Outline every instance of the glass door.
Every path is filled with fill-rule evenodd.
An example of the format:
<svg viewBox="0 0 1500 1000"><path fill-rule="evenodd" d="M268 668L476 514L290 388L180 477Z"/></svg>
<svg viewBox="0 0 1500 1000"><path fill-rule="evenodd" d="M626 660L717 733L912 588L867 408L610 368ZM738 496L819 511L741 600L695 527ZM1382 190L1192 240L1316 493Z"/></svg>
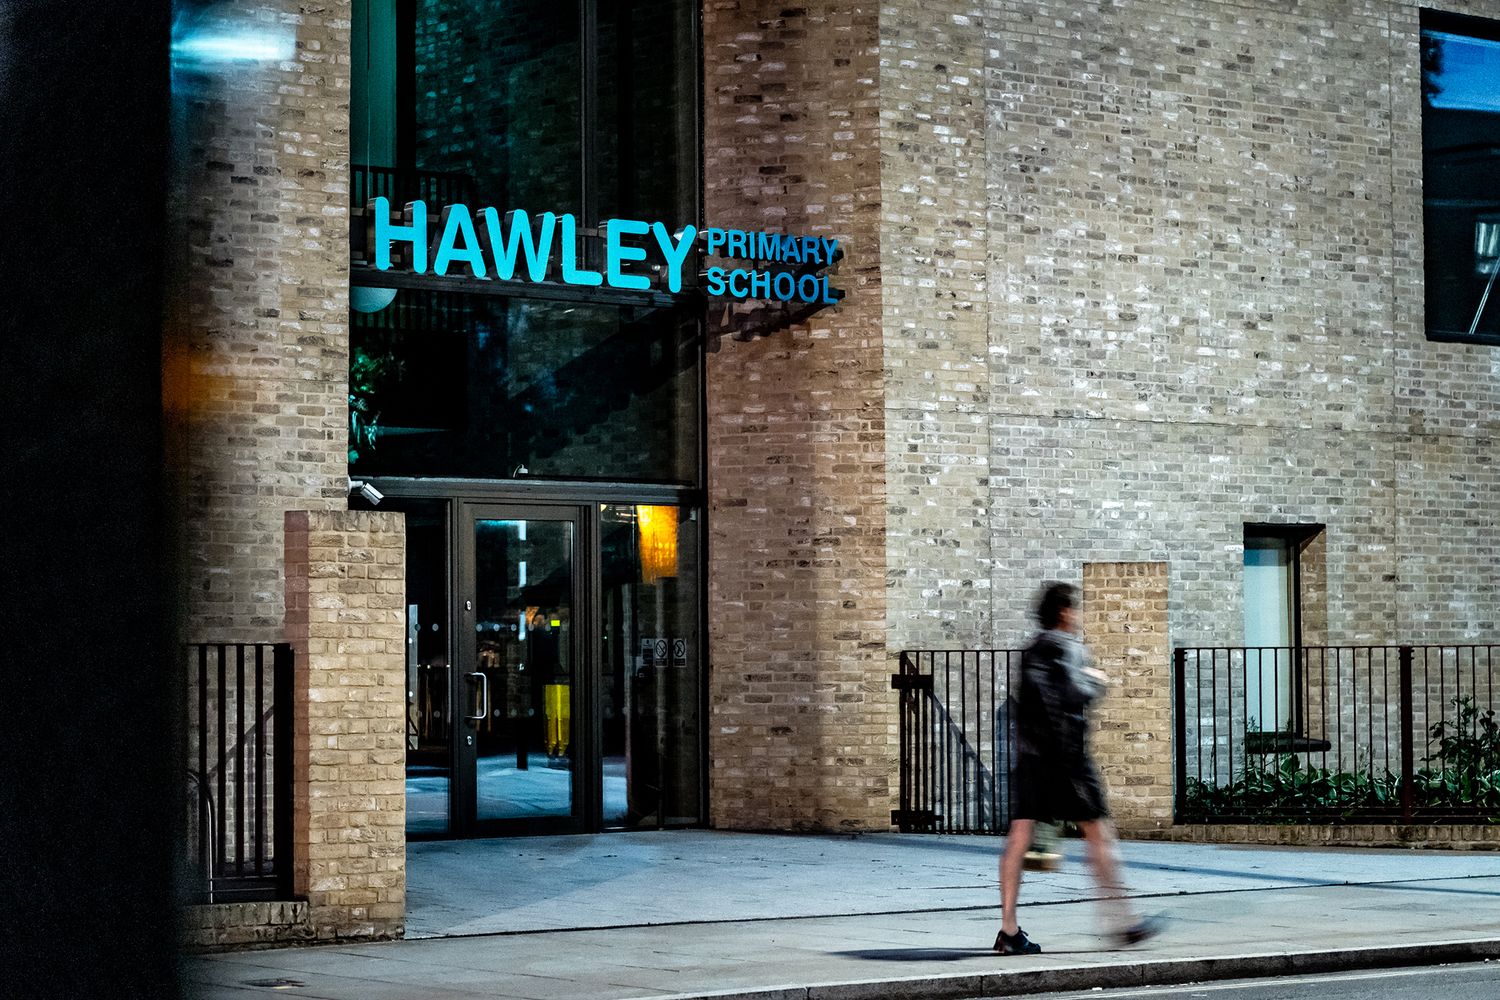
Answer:
<svg viewBox="0 0 1500 1000"><path fill-rule="evenodd" d="M458 706L454 813L460 830L472 833L581 830L583 797L580 782L588 742L583 736L580 686L583 630L579 627L580 579L578 564L580 517L575 507L464 504L460 521L459 669L455 697Z"/></svg>
<svg viewBox="0 0 1500 1000"><path fill-rule="evenodd" d="M634 829L696 824L701 814L701 704L697 522L692 513L672 504L600 504L600 629L599 686L601 703L602 825L608 829Z"/></svg>
<svg viewBox="0 0 1500 1000"><path fill-rule="evenodd" d="M701 526L696 510L658 493L654 503L594 500L587 494L540 498L425 495L425 484L383 479L384 508L404 512L407 526L406 582L407 832L412 840L699 825L705 812L700 563Z"/></svg>

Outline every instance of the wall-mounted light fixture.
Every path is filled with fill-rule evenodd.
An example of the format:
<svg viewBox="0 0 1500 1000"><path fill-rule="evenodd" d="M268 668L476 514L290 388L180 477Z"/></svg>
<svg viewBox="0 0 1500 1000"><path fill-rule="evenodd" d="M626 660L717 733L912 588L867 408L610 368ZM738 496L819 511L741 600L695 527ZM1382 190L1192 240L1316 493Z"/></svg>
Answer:
<svg viewBox="0 0 1500 1000"><path fill-rule="evenodd" d="M362 313L374 313L384 309L392 303L397 294L397 289L362 286L355 286L350 288L350 306L354 311Z"/></svg>
<svg viewBox="0 0 1500 1000"><path fill-rule="evenodd" d="M639 556L643 583L650 584L664 578L676 577L678 573L678 533L679 511L676 506L652 505L637 505L635 509L638 529Z"/></svg>

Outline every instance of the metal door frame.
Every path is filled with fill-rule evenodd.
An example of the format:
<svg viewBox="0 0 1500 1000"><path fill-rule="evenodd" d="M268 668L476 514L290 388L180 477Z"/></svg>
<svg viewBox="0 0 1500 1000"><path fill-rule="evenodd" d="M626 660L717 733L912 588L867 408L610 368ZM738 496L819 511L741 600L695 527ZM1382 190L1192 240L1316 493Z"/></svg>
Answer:
<svg viewBox="0 0 1500 1000"><path fill-rule="evenodd" d="M499 836L532 833L578 833L599 829L599 712L597 707L596 644L586 640L597 629L597 570L593 565L598 513L576 503L512 502L458 499L453 519L452 560L454 602L449 614L453 622L457 670L450 672L450 693L455 728L450 795L450 837ZM572 754L572 816L481 820L477 814L477 744L466 741L473 726L463 718L471 714L473 697L467 678L478 671L474 636L477 590L475 527L480 520L518 520L563 522L573 526L570 658L572 664L570 741L578 747Z"/></svg>
<svg viewBox="0 0 1500 1000"><path fill-rule="evenodd" d="M473 757L461 786L459 764L461 732L456 729L449 748L449 824L444 832L406 833L409 841L603 830L603 729L600 670L602 622L600 504L659 504L704 511L706 498L702 489L658 483L463 480L447 478L369 477L367 481L392 498L441 501L446 509L449 663L459 668L472 661L473 651L459 648L461 631L472 636L472 619L463 620L464 573L472 573L473 545L472 510L535 511L541 519L575 520L574 583L577 620L579 687L573 702L582 714L573 717L573 730L583 750L573 782L577 814L572 822L554 820L475 822ZM697 613L700 640L698 753L700 826L707 823L709 763L708 747L709 687L706 518L699 517L697 574L700 588ZM461 715L463 668L449 671L449 710Z"/></svg>

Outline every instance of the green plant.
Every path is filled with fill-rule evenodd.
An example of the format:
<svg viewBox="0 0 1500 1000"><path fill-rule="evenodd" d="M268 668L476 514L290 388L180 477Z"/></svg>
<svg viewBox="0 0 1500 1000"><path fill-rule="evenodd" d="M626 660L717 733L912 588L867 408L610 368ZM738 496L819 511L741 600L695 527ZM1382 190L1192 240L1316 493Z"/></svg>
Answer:
<svg viewBox="0 0 1500 1000"><path fill-rule="evenodd" d="M1283 823L1318 822L1350 817L1362 813L1388 813L1402 803L1400 774L1364 765L1365 756L1353 772L1315 767L1294 753L1263 754L1243 753L1235 780L1221 785L1189 777L1183 794L1187 814L1209 817L1266 817ZM1480 711L1469 697L1454 699L1455 717L1433 724L1428 731L1438 748L1412 776L1412 794L1414 809L1439 813L1476 813L1500 823L1500 728L1493 710Z"/></svg>
<svg viewBox="0 0 1500 1000"><path fill-rule="evenodd" d="M380 411L374 406L374 401L390 382L399 377L403 364L390 350L376 351L363 344L357 344L352 348L349 372L349 395L350 433L347 460L353 465L362 453L375 449Z"/></svg>
<svg viewBox="0 0 1500 1000"><path fill-rule="evenodd" d="M1438 752L1424 758L1429 763L1435 760L1441 761L1444 770L1477 776L1493 776L1500 768L1500 728L1493 709L1481 712L1470 696L1464 696L1453 700L1457 718L1432 724L1429 731L1432 739L1438 743Z"/></svg>

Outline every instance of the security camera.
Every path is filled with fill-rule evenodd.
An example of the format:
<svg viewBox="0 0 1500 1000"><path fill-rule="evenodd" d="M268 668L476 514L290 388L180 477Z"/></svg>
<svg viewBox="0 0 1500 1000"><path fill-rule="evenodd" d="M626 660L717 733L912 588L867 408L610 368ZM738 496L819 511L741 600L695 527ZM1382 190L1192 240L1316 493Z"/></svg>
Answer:
<svg viewBox="0 0 1500 1000"><path fill-rule="evenodd" d="M377 505L384 499L384 495L371 484L360 480L350 480L349 487L351 491L357 490L364 499L372 505Z"/></svg>

